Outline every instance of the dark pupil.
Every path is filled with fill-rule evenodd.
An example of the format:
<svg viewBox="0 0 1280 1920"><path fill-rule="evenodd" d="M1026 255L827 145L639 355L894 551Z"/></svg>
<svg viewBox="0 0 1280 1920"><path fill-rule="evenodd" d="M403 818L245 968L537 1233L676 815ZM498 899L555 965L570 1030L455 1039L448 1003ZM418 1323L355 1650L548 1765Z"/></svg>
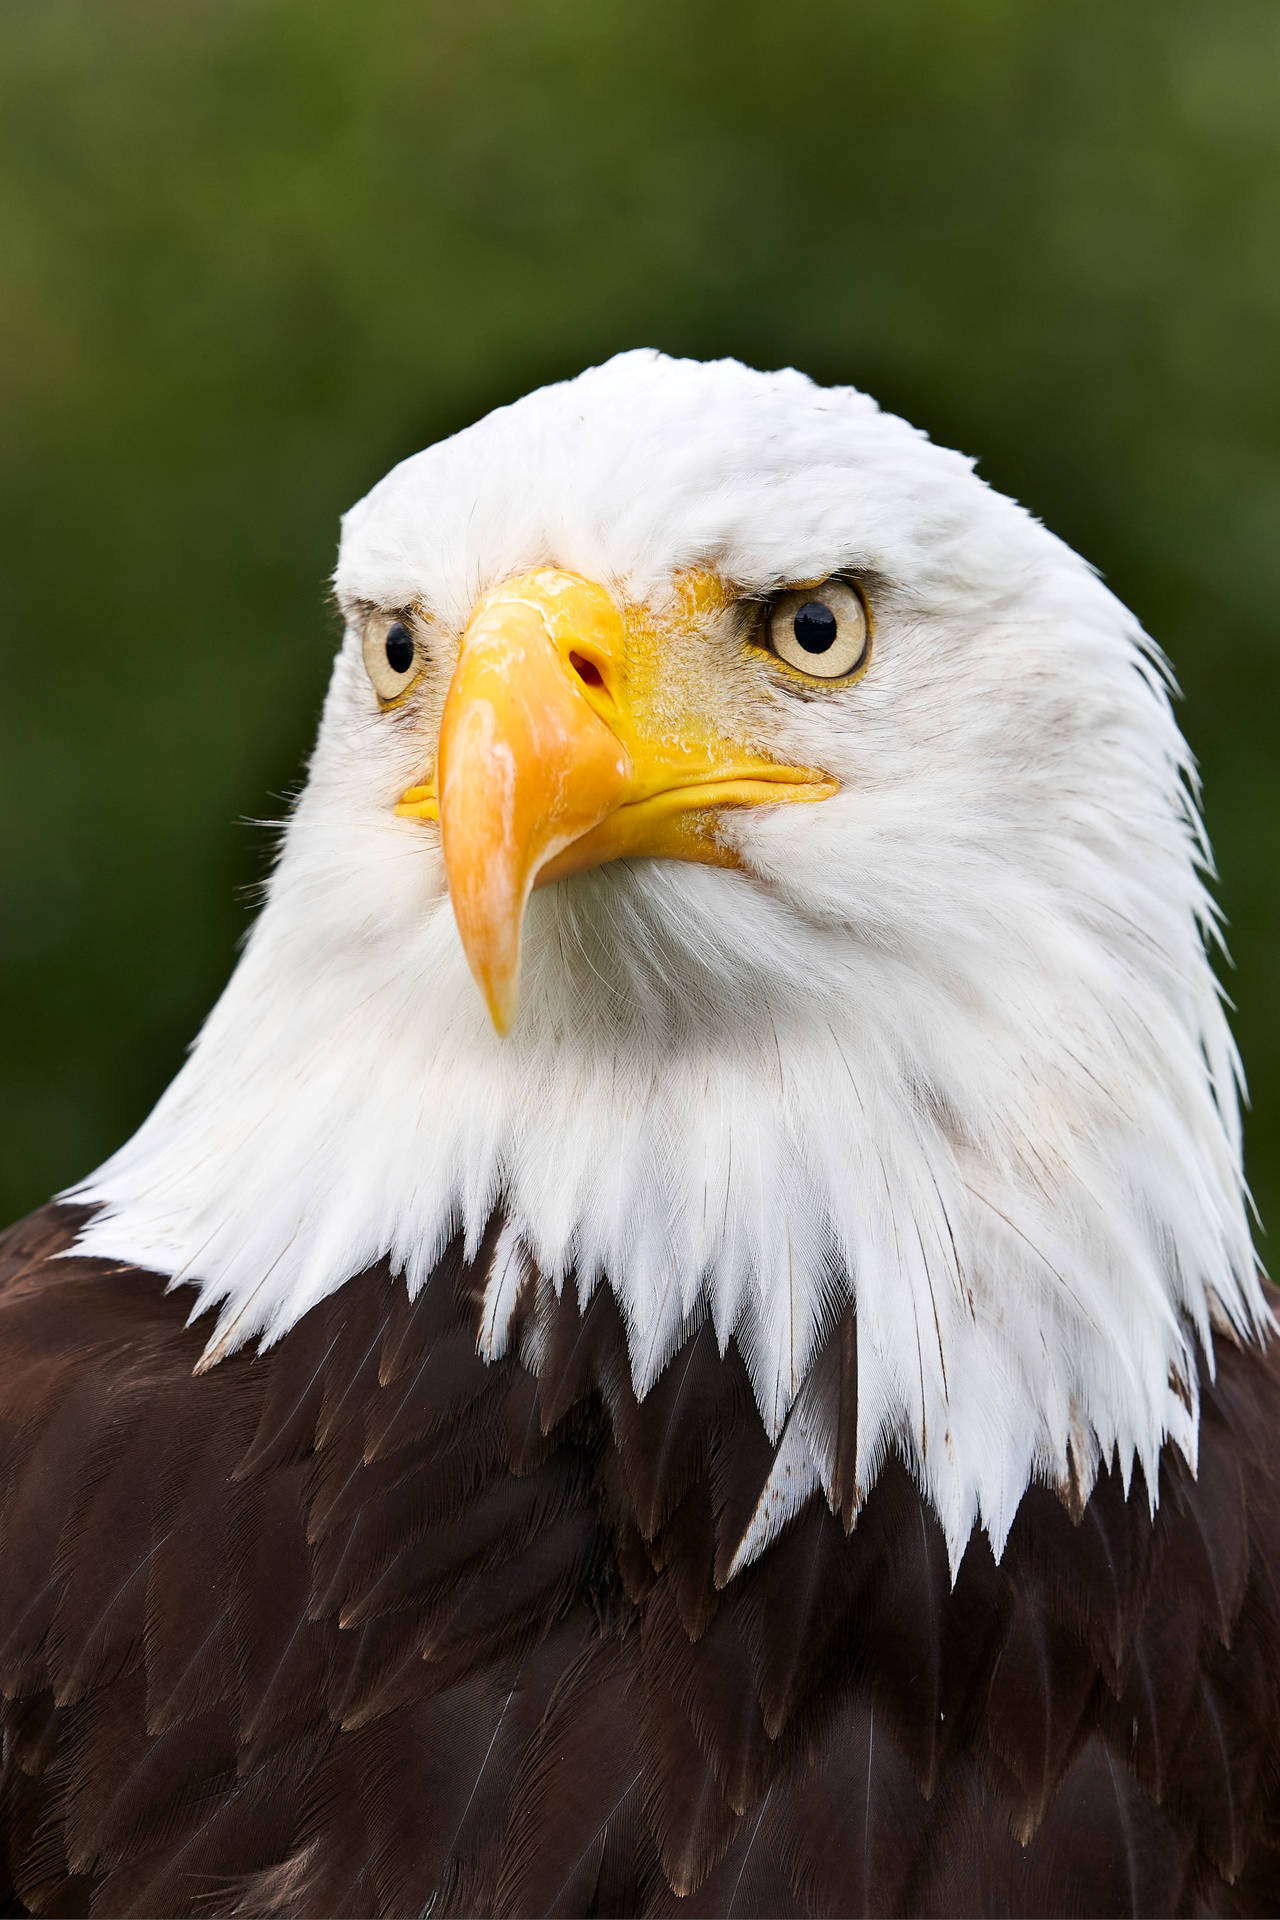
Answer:
<svg viewBox="0 0 1280 1920"><path fill-rule="evenodd" d="M794 616L793 629L798 644L808 653L819 654L828 650L837 639L838 623L830 607L823 602L811 601L803 605Z"/></svg>
<svg viewBox="0 0 1280 1920"><path fill-rule="evenodd" d="M388 628L385 640L385 654L392 671L398 674L406 672L413 663L414 649L412 637L404 622L397 621Z"/></svg>

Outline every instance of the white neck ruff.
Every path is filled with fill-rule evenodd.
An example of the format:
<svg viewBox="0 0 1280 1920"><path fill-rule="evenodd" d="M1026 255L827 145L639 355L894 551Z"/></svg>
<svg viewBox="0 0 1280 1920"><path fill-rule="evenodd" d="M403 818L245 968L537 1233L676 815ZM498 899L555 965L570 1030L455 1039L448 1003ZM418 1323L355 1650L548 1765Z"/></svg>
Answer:
<svg viewBox="0 0 1280 1920"><path fill-rule="evenodd" d="M1152 1493L1166 1439L1195 1463L1199 1364L1215 1322L1246 1338L1267 1320L1241 1207L1238 1160L1220 1105L1234 1112L1233 1066L1207 967L1197 1030L1133 971L1046 922L1039 950L1009 948L998 980L954 950L941 980L893 954L793 920L740 875L654 863L601 871L534 896L528 930L525 1002L514 1038L501 1043L488 1028L446 905L404 920L396 936L329 945L324 924L323 828L302 805L269 905L189 1061L138 1134L74 1195L101 1205L78 1251L133 1261L195 1288L192 1317L218 1307L211 1351L280 1338L314 1304L385 1255L415 1291L458 1230L473 1251L498 1207L508 1219L490 1277L482 1345L501 1355L519 1283L531 1264L559 1285L612 1285L624 1310L636 1393L648 1390L689 1327L705 1314L741 1348L780 1464L739 1560L755 1554L813 1487L830 1482L830 1445L799 1392L823 1332L851 1297L858 1324L858 1484L868 1490L888 1449L901 1449L940 1514L955 1562L976 1522L999 1549L1031 1479L1089 1487L1100 1463L1140 1464ZM770 968L744 965L768 928Z"/></svg>

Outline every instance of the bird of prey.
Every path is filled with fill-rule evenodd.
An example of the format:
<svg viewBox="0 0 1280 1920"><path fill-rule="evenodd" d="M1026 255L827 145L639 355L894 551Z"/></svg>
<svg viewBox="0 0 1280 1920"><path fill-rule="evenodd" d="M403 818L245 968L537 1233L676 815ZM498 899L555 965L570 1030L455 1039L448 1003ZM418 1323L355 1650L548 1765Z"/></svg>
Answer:
<svg viewBox="0 0 1280 1920"><path fill-rule="evenodd" d="M182 1069L138 1134L87 1180L0 1241L0 1826L14 1910L56 1915L1255 1914L1280 1904L1280 1370L1240 1172L1239 1067L1207 956L1216 928L1193 772L1163 656L1085 562L951 453L852 389L639 351L529 396L398 465L345 519L334 585L345 628L308 776L245 953Z"/></svg>

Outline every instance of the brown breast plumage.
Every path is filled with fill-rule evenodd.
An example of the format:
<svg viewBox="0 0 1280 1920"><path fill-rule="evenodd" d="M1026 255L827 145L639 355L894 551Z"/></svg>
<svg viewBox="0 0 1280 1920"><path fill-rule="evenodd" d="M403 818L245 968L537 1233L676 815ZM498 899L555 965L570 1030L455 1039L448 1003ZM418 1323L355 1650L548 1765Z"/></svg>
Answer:
<svg viewBox="0 0 1280 1920"><path fill-rule="evenodd" d="M262 1356L241 1351L195 1378L204 1336L159 1276L62 1254L84 1210L49 1207L0 1241L0 1655L5 1765L0 1813L14 1912L195 1915L1259 1913L1280 1907L1280 1377L1273 1352L1218 1343L1216 1383L1205 1382L1198 1476L1167 1454L1154 1519L1145 1486L1106 1472L1078 1515L1048 1488L1026 1493L1000 1564L976 1535L952 1584L940 1528L901 1465L887 1464L849 1530L816 1498L759 1561L726 1582L726 1567L773 1459L740 1360L703 1326L637 1405L613 1295L599 1288L586 1309L534 1290L513 1356L488 1366L475 1355L480 1273L452 1249L416 1300L382 1267L353 1280ZM850 1318L830 1337L821 1375L838 1426L856 1418L856 1330Z"/></svg>

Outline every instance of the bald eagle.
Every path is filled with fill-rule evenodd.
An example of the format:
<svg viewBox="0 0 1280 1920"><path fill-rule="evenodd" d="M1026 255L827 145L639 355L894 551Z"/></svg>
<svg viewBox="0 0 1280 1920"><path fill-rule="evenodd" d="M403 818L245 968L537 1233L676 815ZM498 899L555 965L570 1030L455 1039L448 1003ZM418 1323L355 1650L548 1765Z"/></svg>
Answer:
<svg viewBox="0 0 1280 1920"><path fill-rule="evenodd" d="M522 400L396 467L345 519L334 587L345 625L313 759L252 937L189 1059L137 1135L96 1173L0 1241L0 1824L15 1912L225 1916L1259 1913L1280 1903L1280 1371L1241 1178L1238 1064L1205 948L1216 928L1194 777L1162 654L1084 562L971 468L853 389L637 351Z"/></svg>

